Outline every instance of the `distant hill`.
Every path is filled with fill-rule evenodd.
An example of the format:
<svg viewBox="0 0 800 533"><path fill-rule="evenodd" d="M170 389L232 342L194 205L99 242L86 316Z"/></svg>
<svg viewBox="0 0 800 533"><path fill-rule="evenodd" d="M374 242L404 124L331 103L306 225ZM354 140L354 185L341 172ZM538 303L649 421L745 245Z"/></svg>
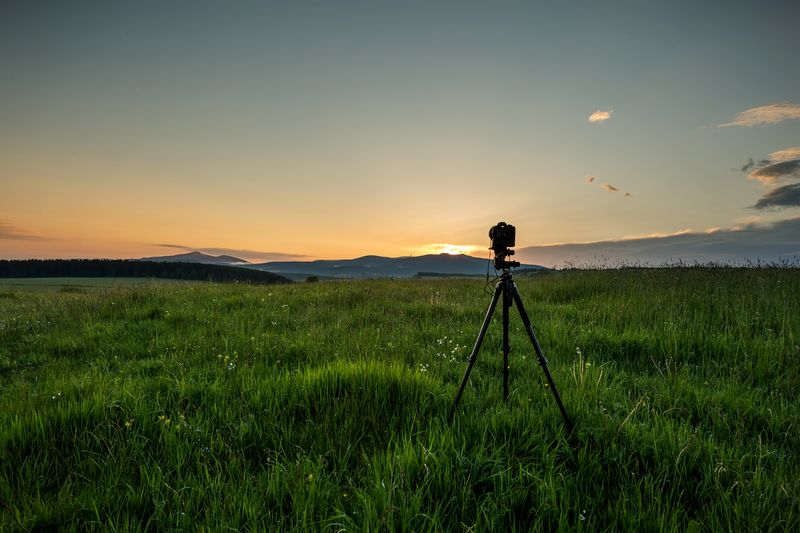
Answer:
<svg viewBox="0 0 800 533"><path fill-rule="evenodd" d="M772 223L751 223L732 228L724 228L712 231L688 231L673 235L580 243L523 247L516 250L519 260L535 260L539 263L549 266L587 268L616 268L624 266L656 266L704 264L751 266L761 265L800 267L800 217L794 217Z"/></svg>
<svg viewBox="0 0 800 533"><path fill-rule="evenodd" d="M486 274L487 270L488 260L464 255L439 254L414 257L405 257L391 258L372 255L346 260L289 261L271 262L249 265L248 268L263 270L295 278L313 275L323 278L368 278L391 277L413 277L420 273L432 275L477 276ZM524 269L542 269L537 265L521 265Z"/></svg>
<svg viewBox="0 0 800 533"><path fill-rule="evenodd" d="M144 277L221 282L242 282L264 284L289 283L291 281L283 276L269 272L235 266L182 262L157 262L137 260L69 259L54 259L52 260L0 260L0 278L7 277L33 278L50 277Z"/></svg>
<svg viewBox="0 0 800 533"><path fill-rule="evenodd" d="M250 263L243 259L227 255L223 255L215 256L196 251L168 256L147 257L139 259L140 261L163 262L175 262L192 263L211 264L232 265L236 266L241 265L249 265Z"/></svg>

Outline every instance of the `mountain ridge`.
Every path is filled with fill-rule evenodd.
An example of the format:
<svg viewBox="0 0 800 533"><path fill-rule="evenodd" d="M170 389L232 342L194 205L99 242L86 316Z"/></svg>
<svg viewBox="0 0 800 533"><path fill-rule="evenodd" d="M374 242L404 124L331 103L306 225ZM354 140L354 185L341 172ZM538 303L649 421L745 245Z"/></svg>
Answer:
<svg viewBox="0 0 800 533"><path fill-rule="evenodd" d="M285 275L311 275L338 278L412 277L421 273L460 276L471 276L484 275L489 267L487 259L478 258L461 254L457 255L443 253L418 256L387 257L372 255L368 255L352 259L301 261L277 261L255 264L249 267ZM540 265L526 264L522 268L541 269Z"/></svg>
<svg viewBox="0 0 800 533"><path fill-rule="evenodd" d="M196 251L177 255L139 259L144 261L165 262L187 262L232 265L279 274L295 279L303 279L309 276L346 279L357 278L384 278L391 277L406 278L424 274L463 276L474 276L485 275L490 266L487 259L460 254L431 254L416 256L387 257L372 254L350 259L324 259L309 261L273 261L261 263L252 263L230 256L213 256ZM521 268L534 269L543 269L539 265L523 264Z"/></svg>
<svg viewBox="0 0 800 533"><path fill-rule="evenodd" d="M163 262L180 262L210 264L216 264L234 266L246 266L252 263L243 259L228 255L220 255L216 256L197 251L189 252L167 256L146 257L138 259L140 261Z"/></svg>

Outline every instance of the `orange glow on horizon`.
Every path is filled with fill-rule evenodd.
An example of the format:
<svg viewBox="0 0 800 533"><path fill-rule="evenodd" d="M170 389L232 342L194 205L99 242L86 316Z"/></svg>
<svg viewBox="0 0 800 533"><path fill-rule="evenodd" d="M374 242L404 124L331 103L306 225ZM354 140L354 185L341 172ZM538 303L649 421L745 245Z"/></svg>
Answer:
<svg viewBox="0 0 800 533"><path fill-rule="evenodd" d="M473 255L485 249L484 247L473 245L469 245L445 243L432 243L423 246L412 248L410 249L414 255L426 255L431 254L436 255L440 254L457 255Z"/></svg>

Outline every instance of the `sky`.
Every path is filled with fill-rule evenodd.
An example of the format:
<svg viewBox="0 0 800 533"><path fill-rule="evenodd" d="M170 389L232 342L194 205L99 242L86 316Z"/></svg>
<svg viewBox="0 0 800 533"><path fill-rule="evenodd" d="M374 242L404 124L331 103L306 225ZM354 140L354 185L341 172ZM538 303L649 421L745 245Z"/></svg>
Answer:
<svg viewBox="0 0 800 533"><path fill-rule="evenodd" d="M0 258L106 257L130 258L198 250L235 255L251 261L348 258L371 254L399 256L444 252L487 255L489 227L502 220L516 225L519 254L533 263L546 251L552 263L624 249L623 257L689 258L702 241L708 260L800 255L796 218L800 216L800 13L799 2L434 2L346 1L238 2L56 2L11 0L0 6ZM753 238L775 246L746 247ZM698 236L686 249L683 235Z"/></svg>

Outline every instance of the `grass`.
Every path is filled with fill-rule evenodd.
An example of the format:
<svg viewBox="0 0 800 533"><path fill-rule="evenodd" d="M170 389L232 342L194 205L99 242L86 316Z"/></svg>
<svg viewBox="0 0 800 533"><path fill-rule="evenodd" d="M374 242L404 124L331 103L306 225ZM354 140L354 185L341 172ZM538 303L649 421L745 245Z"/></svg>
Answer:
<svg viewBox="0 0 800 533"><path fill-rule="evenodd" d="M0 294L8 294L17 291L39 291L82 292L88 289L123 287L138 285L197 283L192 281L160 278L151 278L141 277L137 278L115 277L85 278L67 277L55 278L0 278Z"/></svg>
<svg viewBox="0 0 800 533"><path fill-rule="evenodd" d="M800 272L790 269L687 269L555 273L516 280L569 413L578 421L575 432L568 436L518 317L511 313L511 398L502 402L499 313L491 328L452 426L445 420L490 297L480 279L337 282L268 287L200 284L146 284L59 292L0 287L0 529L196 529L473 530L796 530L800 525L800 397Z"/></svg>

